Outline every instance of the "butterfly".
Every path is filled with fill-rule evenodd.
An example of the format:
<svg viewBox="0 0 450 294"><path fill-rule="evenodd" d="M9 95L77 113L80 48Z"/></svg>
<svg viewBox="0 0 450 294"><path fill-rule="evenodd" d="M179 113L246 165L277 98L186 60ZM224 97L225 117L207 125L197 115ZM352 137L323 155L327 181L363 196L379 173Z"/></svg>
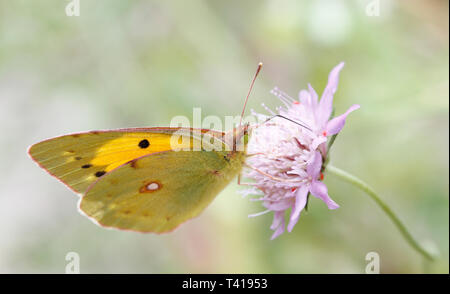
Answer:
<svg viewBox="0 0 450 294"><path fill-rule="evenodd" d="M163 233L172 231L182 223L199 215L211 202L241 171L245 162L249 130L249 124L240 124L228 133L204 129L158 127L150 128L136 128L87 132L66 135L42 141L31 146L28 151L31 158L42 168L55 177L81 196L79 200L79 211L100 226L104 227L143 232ZM180 150L175 150L171 141L175 135L189 138L181 144ZM209 141L212 148L193 151L193 147L204 144ZM261 67L261 62L254 77L244 105L244 112L248 97Z"/></svg>

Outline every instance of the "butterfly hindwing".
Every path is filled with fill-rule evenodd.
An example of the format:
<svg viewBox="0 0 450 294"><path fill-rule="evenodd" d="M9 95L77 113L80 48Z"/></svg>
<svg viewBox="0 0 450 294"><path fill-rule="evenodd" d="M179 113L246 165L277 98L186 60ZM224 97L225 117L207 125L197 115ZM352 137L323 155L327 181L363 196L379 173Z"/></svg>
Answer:
<svg viewBox="0 0 450 294"><path fill-rule="evenodd" d="M152 154L134 160L108 173L103 178L92 185L80 201L80 210L103 226L142 232L154 232L159 233L171 231L183 222L198 215L214 198L241 170L243 161L243 152L211 151L167 151Z"/></svg>

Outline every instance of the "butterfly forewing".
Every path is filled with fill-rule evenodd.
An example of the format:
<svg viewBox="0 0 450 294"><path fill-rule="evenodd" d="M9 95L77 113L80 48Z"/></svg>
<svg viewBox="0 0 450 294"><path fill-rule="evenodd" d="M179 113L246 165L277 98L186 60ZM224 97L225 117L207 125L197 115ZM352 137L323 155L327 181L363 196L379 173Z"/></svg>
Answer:
<svg viewBox="0 0 450 294"><path fill-rule="evenodd" d="M84 133L61 136L32 145L29 150L29 154L38 164L52 175L60 180L76 192L82 194L86 192L87 188L101 177L112 170L134 159L157 152L166 151L171 150L171 146L170 139L174 132L183 130L179 128L153 128L141 129L127 129L108 131L95 131ZM191 139L179 146L190 148L193 143L193 140ZM215 136L220 137L222 133L218 132L213 132ZM190 129L185 129L185 132L190 132Z"/></svg>

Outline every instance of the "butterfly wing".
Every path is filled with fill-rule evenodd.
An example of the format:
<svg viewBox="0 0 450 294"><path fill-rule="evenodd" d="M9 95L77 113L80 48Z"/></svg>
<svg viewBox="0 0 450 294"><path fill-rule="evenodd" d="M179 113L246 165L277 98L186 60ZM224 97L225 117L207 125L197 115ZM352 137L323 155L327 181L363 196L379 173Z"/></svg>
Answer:
<svg viewBox="0 0 450 294"><path fill-rule="evenodd" d="M96 131L67 135L46 140L31 146L28 151L33 160L52 175L64 183L75 192L84 194L89 186L102 176L127 162L137 158L157 152L172 150L170 139L175 132L191 134L191 129L175 128L135 128L104 131ZM207 130L201 130L202 134L206 132L212 137L221 137L224 133ZM182 148L189 147L194 143L192 138L177 146Z"/></svg>
<svg viewBox="0 0 450 294"><path fill-rule="evenodd" d="M210 151L166 151L144 156L125 164L106 174L103 178L92 185L80 200L79 209L101 226L143 232L154 232L159 233L171 231L180 224L198 215L231 180L241 171L244 158L244 152Z"/></svg>

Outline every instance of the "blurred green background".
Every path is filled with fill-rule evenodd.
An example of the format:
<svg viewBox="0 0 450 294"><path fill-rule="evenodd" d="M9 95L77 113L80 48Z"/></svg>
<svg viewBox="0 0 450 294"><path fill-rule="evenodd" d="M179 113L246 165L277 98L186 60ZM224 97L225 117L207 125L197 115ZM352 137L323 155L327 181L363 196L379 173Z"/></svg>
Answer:
<svg viewBox="0 0 450 294"><path fill-rule="evenodd" d="M320 200L312 199L308 213L303 214L293 232L270 242L272 214L250 219L246 215L263 210L260 204L242 198L235 180L201 216L164 235L142 234L102 229L77 212L77 196L36 166L26 155L28 145L49 137L86 130L144 126L167 126L174 115L192 116L192 107L202 107L202 115L238 115L257 63L262 61L264 66L248 106L263 113L262 102L274 108L280 103L268 92L274 85L294 96L310 82L320 94L326 84L328 72L340 61L346 62L335 98L336 112L341 113L356 102L363 107L350 116L331 153L333 164L359 176L375 188L417 238L440 252L440 257L428 270L434 273L449 273L449 90L448 1L379 1L379 16L368 16L365 9L374 1L274 1L165 1L81 0L81 16L67 17L64 9L70 0L0 0L0 128L2 135L0 149L1 174L0 181L0 273L63 273L66 265L65 256L70 250L79 253L83 273L364 273L366 253L373 251L380 253L382 273L420 273L424 271L422 259L400 236L393 224L365 194L329 175L325 179L331 195L342 207L330 212Z"/></svg>

